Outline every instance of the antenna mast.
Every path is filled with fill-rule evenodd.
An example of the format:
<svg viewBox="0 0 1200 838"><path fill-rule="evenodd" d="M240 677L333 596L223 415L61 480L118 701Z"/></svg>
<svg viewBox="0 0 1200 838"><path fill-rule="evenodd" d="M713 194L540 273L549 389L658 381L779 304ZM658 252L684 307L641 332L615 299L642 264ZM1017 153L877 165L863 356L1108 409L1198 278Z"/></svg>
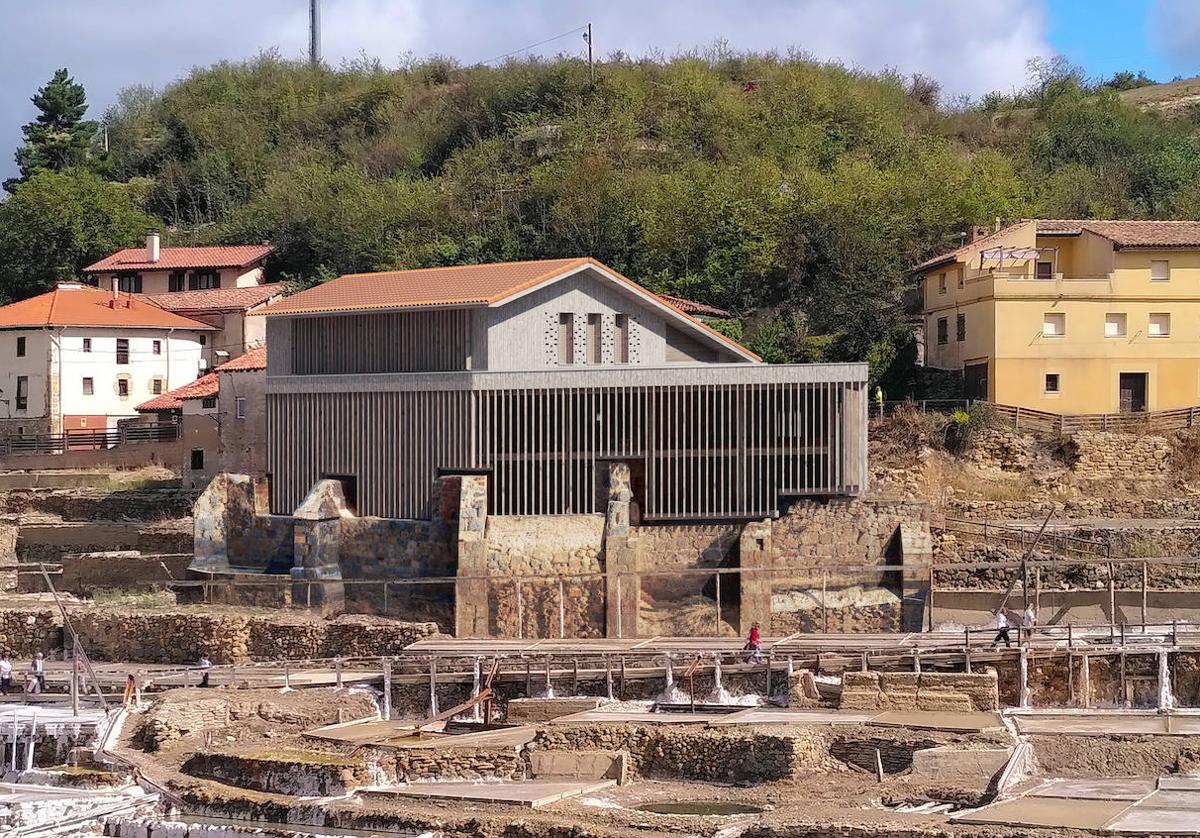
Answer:
<svg viewBox="0 0 1200 838"><path fill-rule="evenodd" d="M319 65L321 61L320 52L320 15L319 4L320 0L310 0L310 32L309 55L310 64L314 66Z"/></svg>

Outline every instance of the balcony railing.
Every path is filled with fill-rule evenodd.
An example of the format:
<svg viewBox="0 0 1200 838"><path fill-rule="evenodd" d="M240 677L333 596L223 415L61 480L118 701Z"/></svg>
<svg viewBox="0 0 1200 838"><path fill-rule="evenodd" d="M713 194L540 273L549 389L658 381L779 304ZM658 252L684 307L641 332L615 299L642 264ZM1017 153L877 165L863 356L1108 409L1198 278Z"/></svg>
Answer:
<svg viewBox="0 0 1200 838"><path fill-rule="evenodd" d="M69 451L101 450L129 444L177 440L180 436L180 425L176 423L156 423L144 425L132 425L115 429L98 430L77 430L59 434L45 434L0 438L0 457L7 456L59 454Z"/></svg>

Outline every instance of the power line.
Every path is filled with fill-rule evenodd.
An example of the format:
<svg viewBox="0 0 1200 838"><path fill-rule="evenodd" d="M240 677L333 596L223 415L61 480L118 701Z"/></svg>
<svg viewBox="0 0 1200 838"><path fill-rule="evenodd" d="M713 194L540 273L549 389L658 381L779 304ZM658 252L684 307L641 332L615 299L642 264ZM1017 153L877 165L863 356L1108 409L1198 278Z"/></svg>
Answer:
<svg viewBox="0 0 1200 838"><path fill-rule="evenodd" d="M584 24L562 33L546 39L494 57L483 61L475 62L478 64L489 64L527 51L563 38L568 36L587 31L589 28L589 24Z"/></svg>

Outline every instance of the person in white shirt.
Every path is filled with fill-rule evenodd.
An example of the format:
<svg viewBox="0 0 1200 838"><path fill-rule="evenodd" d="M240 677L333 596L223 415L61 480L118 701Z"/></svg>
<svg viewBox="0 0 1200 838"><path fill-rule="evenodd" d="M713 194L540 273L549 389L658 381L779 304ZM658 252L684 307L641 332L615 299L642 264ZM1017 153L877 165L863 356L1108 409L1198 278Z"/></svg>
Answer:
<svg viewBox="0 0 1200 838"><path fill-rule="evenodd" d="M45 666L44 657L42 652L37 652L31 662L30 673L34 682L34 693L45 693L46 689L45 674Z"/></svg>
<svg viewBox="0 0 1200 838"><path fill-rule="evenodd" d="M1035 609L1032 604L1028 604L1023 614L1021 626L1025 634L1027 642L1032 639L1032 631L1036 626L1037 622Z"/></svg>
<svg viewBox="0 0 1200 838"><path fill-rule="evenodd" d="M7 652L0 655L0 695L8 695L11 686L12 672L12 664Z"/></svg>
<svg viewBox="0 0 1200 838"><path fill-rule="evenodd" d="M1011 628L1011 623L1002 607L995 612L992 623L992 627L996 629L997 633L992 644L993 648L996 648L1001 640L1003 640L1006 648L1011 646L1011 642L1009 632Z"/></svg>
<svg viewBox="0 0 1200 838"><path fill-rule="evenodd" d="M199 659L198 665L201 673L201 677L199 686L205 688L210 686L209 680L212 667L212 663L210 659L207 655L202 653Z"/></svg>

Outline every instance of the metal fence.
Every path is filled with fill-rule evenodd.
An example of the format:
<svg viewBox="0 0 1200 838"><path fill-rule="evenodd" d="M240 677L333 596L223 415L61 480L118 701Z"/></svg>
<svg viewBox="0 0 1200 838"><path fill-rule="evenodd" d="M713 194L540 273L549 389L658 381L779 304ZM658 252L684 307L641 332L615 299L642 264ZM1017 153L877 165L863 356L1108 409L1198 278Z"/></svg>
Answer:
<svg viewBox="0 0 1200 838"><path fill-rule="evenodd" d="M0 456L60 454L70 451L102 450L134 443L171 441L180 438L181 426L177 423L155 423L151 424L123 426L115 429L77 430L59 434L43 434L27 436L13 436L0 438Z"/></svg>

